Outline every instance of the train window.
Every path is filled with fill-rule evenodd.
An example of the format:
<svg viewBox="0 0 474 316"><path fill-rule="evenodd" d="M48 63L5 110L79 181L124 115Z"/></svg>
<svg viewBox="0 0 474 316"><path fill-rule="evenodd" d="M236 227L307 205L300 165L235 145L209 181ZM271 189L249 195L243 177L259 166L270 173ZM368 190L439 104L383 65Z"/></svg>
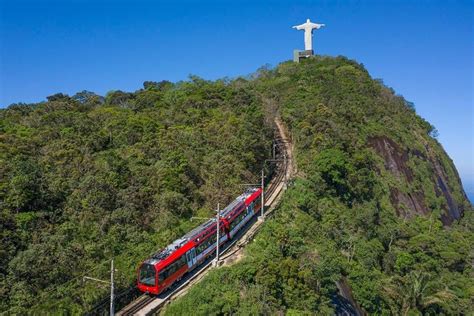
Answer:
<svg viewBox="0 0 474 316"><path fill-rule="evenodd" d="M176 271L176 263L174 263L170 265L169 271L169 275L171 275L175 273Z"/></svg>
<svg viewBox="0 0 474 316"><path fill-rule="evenodd" d="M159 277L159 283L161 283L166 279L168 278L169 274L169 267L166 268L161 271L160 270Z"/></svg>
<svg viewBox="0 0 474 316"><path fill-rule="evenodd" d="M197 249L196 251L198 255L203 252L205 248L204 249L204 244L200 244L197 248Z"/></svg>
<svg viewBox="0 0 474 316"><path fill-rule="evenodd" d="M143 264L140 270L140 283L147 285L154 286L155 284L155 275L156 277L154 265L148 264Z"/></svg>
<svg viewBox="0 0 474 316"><path fill-rule="evenodd" d="M176 263L176 271L183 267L186 263L185 257L183 256L182 256L176 261L175 265Z"/></svg>
<svg viewBox="0 0 474 316"><path fill-rule="evenodd" d="M216 232L211 233L213 234L205 238L199 246L197 246L196 250L197 254L199 254L203 252L207 249L215 245L217 239ZM219 236L223 236L225 232L224 228L222 228L222 234Z"/></svg>
<svg viewBox="0 0 474 316"><path fill-rule="evenodd" d="M175 261L166 268L159 273L159 280L160 284L162 282L170 276L172 275L185 265L186 265L186 260L185 256L181 256L180 258Z"/></svg>

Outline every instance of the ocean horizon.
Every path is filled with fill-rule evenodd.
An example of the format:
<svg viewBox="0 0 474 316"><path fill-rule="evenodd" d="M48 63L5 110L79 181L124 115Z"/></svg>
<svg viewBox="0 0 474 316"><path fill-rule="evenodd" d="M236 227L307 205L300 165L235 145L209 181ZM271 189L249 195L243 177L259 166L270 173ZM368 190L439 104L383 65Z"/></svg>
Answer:
<svg viewBox="0 0 474 316"><path fill-rule="evenodd" d="M466 192L466 194L468 198L468 200L472 203L470 204L474 205L474 192L470 191L472 192Z"/></svg>

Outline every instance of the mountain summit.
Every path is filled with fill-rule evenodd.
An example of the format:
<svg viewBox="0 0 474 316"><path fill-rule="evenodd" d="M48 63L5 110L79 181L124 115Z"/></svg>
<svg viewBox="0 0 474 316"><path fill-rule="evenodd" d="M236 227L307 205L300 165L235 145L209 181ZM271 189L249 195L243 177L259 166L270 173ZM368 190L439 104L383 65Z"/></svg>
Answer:
<svg viewBox="0 0 474 316"><path fill-rule="evenodd" d="M309 315L314 314L463 314L471 308L474 287L472 269L474 234L473 210L463 190L456 168L436 138L436 128L416 114L414 106L378 80L373 80L362 65L343 57L338 58L315 56L299 63L285 62L273 69L260 69L253 83L269 113L281 116L292 136L298 173L272 221L267 224L247 250L245 259L237 264L214 272L185 296L166 309L170 315L197 311L202 315L220 313Z"/></svg>

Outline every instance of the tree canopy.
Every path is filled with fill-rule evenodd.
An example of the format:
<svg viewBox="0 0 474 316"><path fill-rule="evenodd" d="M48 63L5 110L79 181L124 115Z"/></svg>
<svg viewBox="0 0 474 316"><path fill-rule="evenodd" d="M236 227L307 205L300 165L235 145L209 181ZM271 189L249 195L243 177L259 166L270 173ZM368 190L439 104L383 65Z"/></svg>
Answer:
<svg viewBox="0 0 474 316"><path fill-rule="evenodd" d="M13 105L0 111L0 222L1 228L0 309L12 313L59 311L78 313L86 312L108 293L106 288L97 288L97 284L82 283L83 274L106 279L110 259L114 256L118 270L118 292L134 283L136 270L139 262L197 224L190 221L191 216L210 216L217 202L226 203L242 192L241 183L254 182L271 146L272 138L271 126L266 123L264 112L251 84L247 80L210 82L194 76L192 80L174 84L166 81L144 83L144 89L133 92L112 91L104 98L88 91L82 91L71 97L61 93L48 97L46 103Z"/></svg>
<svg viewBox="0 0 474 316"><path fill-rule="evenodd" d="M294 144L298 173L276 212L246 249L245 258L235 265L214 270L186 295L171 304L165 311L168 315L183 314L205 315L226 314L258 315L265 314L312 315L342 313L344 307L338 289L342 283L348 284L356 303L369 314L415 315L462 314L472 309L474 293L473 269L474 219L471 205L467 200L454 165L433 135L434 128L415 113L414 106L378 80L373 80L362 65L342 57L333 58L316 56L298 64L286 62L256 75L255 84L266 104L272 104L289 128Z"/></svg>
<svg viewBox="0 0 474 316"><path fill-rule="evenodd" d="M255 183L264 160L270 156L273 133L271 122L278 114L287 126L295 147L295 157L299 172L284 195L279 208L248 247L243 260L232 266L214 270L185 296L171 304L164 312L171 314L270 314L285 313L291 315L333 314L343 308L338 288L346 287L360 308L371 314L461 314L471 309L474 295L473 268L474 218L454 165L436 139L436 129L416 114L414 105L377 80L372 79L362 64L344 58L315 56L300 63L284 62L274 68L265 65L249 77L211 81L195 76L179 83L147 81L135 92L111 91L104 97L85 90L71 97L58 92L39 104L14 104L0 112L0 309L15 314L54 312L72 314L88 312L107 295L107 289L81 280L84 275L107 279L110 258L115 257L119 293L134 283L138 263L193 227L192 216L209 217L217 202L226 203L242 191L241 183Z"/></svg>

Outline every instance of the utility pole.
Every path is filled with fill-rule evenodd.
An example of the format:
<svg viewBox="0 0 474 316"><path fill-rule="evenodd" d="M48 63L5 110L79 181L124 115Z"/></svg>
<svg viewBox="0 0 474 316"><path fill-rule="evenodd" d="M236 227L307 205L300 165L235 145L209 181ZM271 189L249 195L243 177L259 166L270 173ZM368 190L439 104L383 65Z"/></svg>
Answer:
<svg viewBox="0 0 474 316"><path fill-rule="evenodd" d="M261 177L261 190L262 188L261 197L261 219L263 222L264 218L264 205L265 201L264 194L264 168L262 168Z"/></svg>
<svg viewBox="0 0 474 316"><path fill-rule="evenodd" d="M114 316L114 261L112 258L111 263L111 268L110 285L111 285L110 290L110 316Z"/></svg>
<svg viewBox="0 0 474 316"><path fill-rule="evenodd" d="M288 186L287 180L287 176L288 162L286 152L284 152L284 161L285 167L284 172L285 172L284 176L285 190Z"/></svg>
<svg viewBox="0 0 474 316"><path fill-rule="evenodd" d="M221 204L217 203L217 210L216 219L217 223L216 238L216 257L213 262L213 266L218 266L219 264L220 249L219 245L220 233L220 205ZM191 220L196 219L209 220L213 218L197 217L191 217Z"/></svg>
<svg viewBox="0 0 474 316"><path fill-rule="evenodd" d="M112 258L111 263L111 269L110 282L86 276L83 277L83 281L88 280L95 281L101 283L110 284L110 316L114 316L114 268L114 261Z"/></svg>
<svg viewBox="0 0 474 316"><path fill-rule="evenodd" d="M220 241L219 243L220 235L220 206L218 202L217 207L217 238L216 255L216 266L220 265L219 264L219 247Z"/></svg>

